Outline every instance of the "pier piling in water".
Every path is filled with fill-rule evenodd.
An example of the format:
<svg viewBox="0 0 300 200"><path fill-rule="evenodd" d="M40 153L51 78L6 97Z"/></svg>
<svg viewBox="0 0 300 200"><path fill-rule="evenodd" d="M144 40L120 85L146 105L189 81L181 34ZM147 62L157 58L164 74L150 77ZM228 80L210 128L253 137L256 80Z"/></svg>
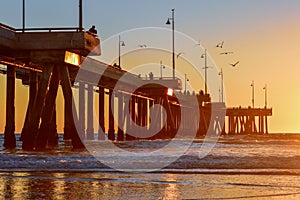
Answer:
<svg viewBox="0 0 300 200"><path fill-rule="evenodd" d="M112 90L109 90L109 112L108 110L109 114L109 121L108 138L109 140L114 141L115 139L115 129L114 124L115 126L114 119L114 112L115 108L114 103L114 95Z"/></svg>
<svg viewBox="0 0 300 200"><path fill-rule="evenodd" d="M105 114L103 113L105 113L105 109L104 107L105 103L104 96L105 94L104 89L103 87L99 87L99 106L98 104L99 108L99 123L98 136L98 140L105 140L105 117L104 119Z"/></svg>
<svg viewBox="0 0 300 200"><path fill-rule="evenodd" d="M89 84L88 87L88 101L87 105L88 109L87 116L87 139L90 140L94 140L94 96L93 85Z"/></svg>
<svg viewBox="0 0 300 200"><path fill-rule="evenodd" d="M16 74L15 67L13 66L7 66L7 76L6 103L6 120L5 131L4 136L5 134L4 141L4 147L10 149L10 148L14 148L16 147L15 128L15 84Z"/></svg>

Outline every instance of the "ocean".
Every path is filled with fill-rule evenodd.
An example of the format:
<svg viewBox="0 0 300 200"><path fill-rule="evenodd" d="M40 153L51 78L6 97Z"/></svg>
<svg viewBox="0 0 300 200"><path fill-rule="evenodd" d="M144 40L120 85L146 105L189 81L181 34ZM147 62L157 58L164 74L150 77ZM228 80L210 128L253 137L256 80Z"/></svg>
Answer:
<svg viewBox="0 0 300 200"><path fill-rule="evenodd" d="M175 141L167 140L118 142L120 143L94 142L90 144L102 148L87 148L91 151L84 151L72 150L70 141L60 141L60 145L52 150L41 152L27 152L22 150L20 141L16 150L4 150L3 145L3 135L0 135L0 199L102 199L223 199L300 199L300 135L292 134L271 134L269 135L255 135L223 136L219 138L216 144L211 145L212 149L203 154L203 149L211 142L204 139L198 139L190 143L184 139ZM171 148L165 148L171 143Z"/></svg>

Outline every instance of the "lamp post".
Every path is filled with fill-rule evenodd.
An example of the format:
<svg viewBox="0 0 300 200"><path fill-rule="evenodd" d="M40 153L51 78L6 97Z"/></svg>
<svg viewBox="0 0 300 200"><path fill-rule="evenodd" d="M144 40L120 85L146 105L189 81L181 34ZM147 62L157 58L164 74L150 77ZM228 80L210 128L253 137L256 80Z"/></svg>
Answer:
<svg viewBox="0 0 300 200"><path fill-rule="evenodd" d="M267 108L267 85L266 83L264 88L263 88L265 91L265 108Z"/></svg>
<svg viewBox="0 0 300 200"><path fill-rule="evenodd" d="M252 85L251 83L252 91L252 108L254 108L255 103L254 90L255 92L254 87L254 82L252 79Z"/></svg>
<svg viewBox="0 0 300 200"><path fill-rule="evenodd" d="M204 54L200 55L202 56L200 57L205 59L205 65L204 70L205 68L205 96L207 93L207 68L208 70L207 61L207 50L206 48Z"/></svg>
<svg viewBox="0 0 300 200"><path fill-rule="evenodd" d="M185 74L185 92L184 90L185 94L187 91L186 87L187 89L187 82L190 80L187 78L187 74Z"/></svg>
<svg viewBox="0 0 300 200"><path fill-rule="evenodd" d="M170 25L171 24L170 20L172 20L172 54L173 68L173 79L175 79L175 33L174 35L175 31L175 17L174 15L175 9L172 9L172 18L168 18L167 22L165 23L168 25Z"/></svg>
<svg viewBox="0 0 300 200"><path fill-rule="evenodd" d="M82 31L83 29L83 19L82 21L83 15L83 11L82 0L79 0L79 31Z"/></svg>
<svg viewBox="0 0 300 200"><path fill-rule="evenodd" d="M22 3L22 32L25 32L25 0L23 0Z"/></svg>
<svg viewBox="0 0 300 200"><path fill-rule="evenodd" d="M119 67L121 67L121 46L125 46L125 42L123 41L121 41L121 37L119 34L119 40L118 44L119 48Z"/></svg>
<svg viewBox="0 0 300 200"><path fill-rule="evenodd" d="M162 63L162 61L160 61L160 75L162 80L163 76L163 70L165 67Z"/></svg>
<svg viewBox="0 0 300 200"><path fill-rule="evenodd" d="M223 86L224 82L223 75L223 71L221 67L221 72L220 70L219 74L221 77L221 92L220 90L221 94L221 101L223 104L224 100L224 84Z"/></svg>

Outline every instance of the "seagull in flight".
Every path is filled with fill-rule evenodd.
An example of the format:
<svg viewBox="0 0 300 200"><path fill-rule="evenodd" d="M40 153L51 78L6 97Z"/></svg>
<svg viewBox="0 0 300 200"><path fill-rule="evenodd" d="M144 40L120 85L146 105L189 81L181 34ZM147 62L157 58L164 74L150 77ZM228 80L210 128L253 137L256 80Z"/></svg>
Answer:
<svg viewBox="0 0 300 200"><path fill-rule="evenodd" d="M224 52L220 53L220 55L224 55L233 54L235 52Z"/></svg>
<svg viewBox="0 0 300 200"><path fill-rule="evenodd" d="M236 63L232 64L229 64L233 67L234 67L240 63L238 60Z"/></svg>
<svg viewBox="0 0 300 200"><path fill-rule="evenodd" d="M177 58L179 58L180 55L184 54L184 52L180 52L177 54Z"/></svg>
<svg viewBox="0 0 300 200"><path fill-rule="evenodd" d="M139 44L141 45L137 45L142 48L146 48L148 46L144 44Z"/></svg>
<svg viewBox="0 0 300 200"><path fill-rule="evenodd" d="M222 42L217 44L216 47L219 48L223 48L224 42L223 40Z"/></svg>
<svg viewBox="0 0 300 200"><path fill-rule="evenodd" d="M198 43L195 44L195 46L201 46L201 40L199 40Z"/></svg>

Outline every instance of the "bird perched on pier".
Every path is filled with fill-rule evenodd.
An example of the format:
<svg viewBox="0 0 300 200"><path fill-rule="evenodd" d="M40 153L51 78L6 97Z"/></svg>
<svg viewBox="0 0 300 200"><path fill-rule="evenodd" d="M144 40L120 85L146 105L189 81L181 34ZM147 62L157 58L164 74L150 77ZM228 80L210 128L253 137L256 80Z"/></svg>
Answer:
<svg viewBox="0 0 300 200"><path fill-rule="evenodd" d="M241 62L237 61L237 62L233 64L229 64L233 67L235 67Z"/></svg>
<svg viewBox="0 0 300 200"><path fill-rule="evenodd" d="M86 32L94 36L97 36L97 31L95 25L91 25L93 26Z"/></svg>
<svg viewBox="0 0 300 200"><path fill-rule="evenodd" d="M224 55L233 54L235 52L224 52L220 53L220 55Z"/></svg>
<svg viewBox="0 0 300 200"><path fill-rule="evenodd" d="M216 47L219 48L223 48L224 42L223 40L222 42L217 44Z"/></svg>

